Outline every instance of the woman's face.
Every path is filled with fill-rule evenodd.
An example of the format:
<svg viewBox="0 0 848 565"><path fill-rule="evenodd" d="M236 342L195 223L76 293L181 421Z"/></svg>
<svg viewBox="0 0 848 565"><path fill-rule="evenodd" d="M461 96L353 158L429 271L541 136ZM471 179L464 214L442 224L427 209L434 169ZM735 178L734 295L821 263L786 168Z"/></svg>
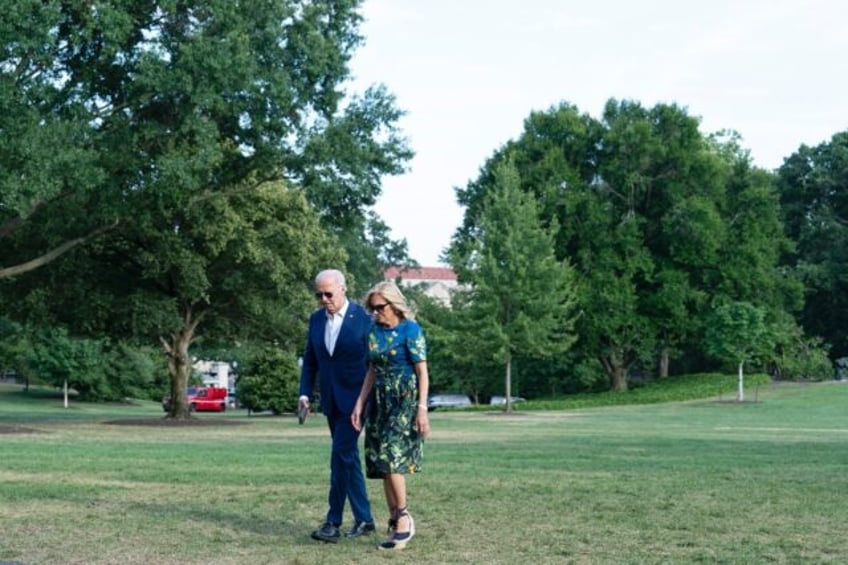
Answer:
<svg viewBox="0 0 848 565"><path fill-rule="evenodd" d="M392 305L379 293L374 293L370 298L368 306L373 313L376 322L382 324L382 325L393 326L398 323L399 319Z"/></svg>

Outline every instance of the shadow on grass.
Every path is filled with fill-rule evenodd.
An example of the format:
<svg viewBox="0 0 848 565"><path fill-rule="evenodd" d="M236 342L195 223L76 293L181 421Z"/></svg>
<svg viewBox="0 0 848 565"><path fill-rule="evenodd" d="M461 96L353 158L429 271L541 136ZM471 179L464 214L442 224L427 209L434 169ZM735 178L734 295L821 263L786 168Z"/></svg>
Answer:
<svg viewBox="0 0 848 565"><path fill-rule="evenodd" d="M309 536L309 532L314 528L316 524L299 523L288 518L270 519L248 513L235 513L218 510L213 507L191 508L155 503L136 502L130 505L132 509L157 517L172 516L181 522L200 523L207 523L224 531L229 530L233 532L234 539L238 539L238 534L236 530L253 534L272 537L280 543L311 545L315 543Z"/></svg>
<svg viewBox="0 0 848 565"><path fill-rule="evenodd" d="M196 418L178 419L166 417L144 418L139 417L104 421L102 423L106 425L129 426L158 427L205 427L224 426L245 425L250 422L220 418Z"/></svg>
<svg viewBox="0 0 848 565"><path fill-rule="evenodd" d="M14 425L8 425L0 424L0 435L7 434L31 434L42 433L41 431L35 429L22 426Z"/></svg>

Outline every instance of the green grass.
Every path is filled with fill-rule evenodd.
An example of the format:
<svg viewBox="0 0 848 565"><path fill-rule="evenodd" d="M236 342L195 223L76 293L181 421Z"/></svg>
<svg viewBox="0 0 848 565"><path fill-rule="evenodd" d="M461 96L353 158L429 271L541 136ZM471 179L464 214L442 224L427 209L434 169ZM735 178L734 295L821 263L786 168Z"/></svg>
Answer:
<svg viewBox="0 0 848 565"><path fill-rule="evenodd" d="M564 410L595 407L676 402L701 399L712 397L735 399L737 391L737 376L712 373L706 373L672 377L665 379L656 379L639 384L630 384L630 390L623 392L613 391L567 395L549 399L534 399L527 402L515 403L514 408L518 410ZM770 382L768 375L762 374L755 374L744 377L746 394L756 399L760 387ZM474 410L492 409L486 406L475 406Z"/></svg>
<svg viewBox="0 0 848 565"><path fill-rule="evenodd" d="M837 563L848 555L846 471L848 460L847 384L764 385L743 404L731 402L732 394L692 401L548 411L523 409L512 416L492 411L437 411L430 414L434 432L426 447L424 472L409 478L410 507L419 532L404 553L388 555L373 550L374 539L345 541L333 547L313 542L307 534L324 518L329 446L324 418L314 417L299 427L295 417L248 417L241 411L202 417L244 424L190 427L127 426L104 423L117 419L162 417L161 407L154 403L97 406L73 403L66 411L57 396L21 395L18 387L0 386L0 427L28 428L32 433L0 434L0 560L29 564L84 563L560 563ZM379 482L368 482L375 512L382 527L386 516Z"/></svg>

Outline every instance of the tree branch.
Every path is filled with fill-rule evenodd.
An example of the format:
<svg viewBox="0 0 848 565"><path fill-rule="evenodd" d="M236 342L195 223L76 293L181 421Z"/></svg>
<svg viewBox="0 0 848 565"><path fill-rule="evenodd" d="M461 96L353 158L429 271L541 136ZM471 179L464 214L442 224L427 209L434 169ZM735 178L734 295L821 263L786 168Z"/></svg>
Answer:
<svg viewBox="0 0 848 565"><path fill-rule="evenodd" d="M98 228L85 236L73 239L66 242L39 257L23 263L10 267L0 269L0 280L25 273L45 265L56 259L65 253L76 247L85 243L97 236L112 229L120 223L116 221L111 224Z"/></svg>

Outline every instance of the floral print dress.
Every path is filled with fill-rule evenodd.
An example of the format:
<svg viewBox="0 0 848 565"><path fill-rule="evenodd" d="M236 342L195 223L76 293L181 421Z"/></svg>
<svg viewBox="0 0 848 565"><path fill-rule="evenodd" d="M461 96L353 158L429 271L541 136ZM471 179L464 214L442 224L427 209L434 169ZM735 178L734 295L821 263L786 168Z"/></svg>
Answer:
<svg viewBox="0 0 848 565"><path fill-rule="evenodd" d="M414 370L414 363L426 360L426 342L420 326L413 320L403 320L393 328L387 328L375 325L369 336L369 354L375 377L364 442L367 478L381 478L390 473L406 474L419 472L421 464L423 439L417 431L416 420L419 401L417 376Z"/></svg>

